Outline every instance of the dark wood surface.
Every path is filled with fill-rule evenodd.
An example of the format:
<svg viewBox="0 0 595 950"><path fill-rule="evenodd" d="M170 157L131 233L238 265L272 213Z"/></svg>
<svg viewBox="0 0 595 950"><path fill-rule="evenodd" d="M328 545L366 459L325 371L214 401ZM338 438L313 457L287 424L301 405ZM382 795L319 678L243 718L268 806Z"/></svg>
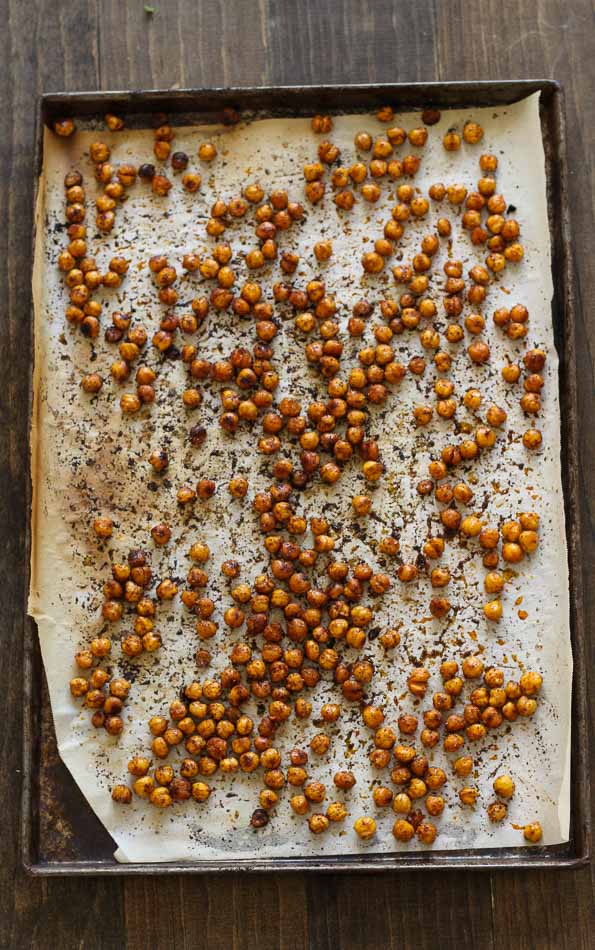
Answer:
<svg viewBox="0 0 595 950"><path fill-rule="evenodd" d="M145 14L141 0L0 0L0 281L2 333L0 348L0 489L2 632L0 639L0 754L3 803L0 870L0 948L110 948L179 950L205 944L214 950L258 947L262 950L448 948L539 950L589 950L593 945L592 872L417 873L408 875L255 877L105 880L31 880L19 868L18 827L22 701L21 655L23 587L24 483L29 353L25 325L30 318L29 262L35 96L43 91L255 84L522 78L544 76L561 80L566 90L572 219L578 307L578 350L579 410L584 425L580 453L587 629L595 622L594 539L595 466L594 439L595 240L593 236L595 93L594 16L590 0L309 0L152 0L156 13Z"/></svg>

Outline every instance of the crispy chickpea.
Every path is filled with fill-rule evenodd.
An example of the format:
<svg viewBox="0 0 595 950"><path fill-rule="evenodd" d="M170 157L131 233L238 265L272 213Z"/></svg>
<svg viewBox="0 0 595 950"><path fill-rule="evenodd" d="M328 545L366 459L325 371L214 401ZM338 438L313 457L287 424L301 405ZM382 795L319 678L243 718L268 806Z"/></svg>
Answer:
<svg viewBox="0 0 595 950"><path fill-rule="evenodd" d="M133 784L133 790L138 797L148 800L155 786L155 782L152 776L146 775L137 779Z"/></svg>
<svg viewBox="0 0 595 950"><path fill-rule="evenodd" d="M454 129L450 129L443 137L442 142L443 146L446 151L458 151L461 146L461 137Z"/></svg>
<svg viewBox="0 0 595 950"><path fill-rule="evenodd" d="M497 622L501 619L503 610L501 601L496 599L486 603L483 607L483 611L486 619L493 622Z"/></svg>
<svg viewBox="0 0 595 950"><path fill-rule="evenodd" d="M542 838L542 829L539 820L524 826L523 833L525 840L534 844L539 842Z"/></svg>
<svg viewBox="0 0 595 950"><path fill-rule="evenodd" d="M458 794L460 800L463 805L469 806L473 806L476 802L479 795L478 789L470 786L468 786L460 790Z"/></svg>
<svg viewBox="0 0 595 950"><path fill-rule="evenodd" d="M310 743L310 747L316 755L324 755L330 749L331 741L328 736L321 732L317 735L313 737Z"/></svg>
<svg viewBox="0 0 595 950"><path fill-rule="evenodd" d="M200 188L202 181L200 174L193 172L187 172L182 178L182 185L185 191L192 193L196 193Z"/></svg>
<svg viewBox="0 0 595 950"><path fill-rule="evenodd" d="M339 771L334 776L333 781L337 788L344 790L349 790L355 785L356 781L355 777L352 772L346 771Z"/></svg>
<svg viewBox="0 0 595 950"><path fill-rule="evenodd" d="M526 449L534 450L538 449L542 443L542 436L540 431L535 429L529 429L523 434L522 441Z"/></svg>
<svg viewBox="0 0 595 950"><path fill-rule="evenodd" d="M307 799L303 794L291 796L290 805L295 814L304 815L309 811L309 803Z"/></svg>
<svg viewBox="0 0 595 950"><path fill-rule="evenodd" d="M99 518L96 518L93 523L93 528L97 537L104 539L111 537L113 530L113 521L108 517L103 517Z"/></svg>
<svg viewBox="0 0 595 950"><path fill-rule="evenodd" d="M407 842L413 838L415 834L415 828L410 822L404 819L399 819L393 824L392 834L398 841Z"/></svg>
<svg viewBox="0 0 595 950"><path fill-rule="evenodd" d="M374 818L366 816L362 816L356 820L353 827L359 838L363 840L369 840L376 834L376 822Z"/></svg>
<svg viewBox="0 0 595 950"><path fill-rule="evenodd" d="M203 802L207 801L211 793L210 787L204 782L199 781L193 783L191 793L194 800L198 802Z"/></svg>
<svg viewBox="0 0 595 950"><path fill-rule="evenodd" d="M321 813L317 813L312 815L311 815L308 821L309 830L314 834L320 834L328 829L330 822L329 817Z"/></svg>
<svg viewBox="0 0 595 950"><path fill-rule="evenodd" d="M496 778L493 783L493 788L497 795L503 798L508 799L513 796L515 789L515 783L509 775L501 775Z"/></svg>
<svg viewBox="0 0 595 950"><path fill-rule="evenodd" d="M437 830L433 823L427 820L422 820L418 825L416 829L416 835L423 844L430 845L434 843L437 835Z"/></svg>
<svg viewBox="0 0 595 950"><path fill-rule="evenodd" d="M522 693L526 696L535 696L541 689L543 681L542 676L536 672L528 671L522 675L519 684Z"/></svg>
<svg viewBox="0 0 595 950"><path fill-rule="evenodd" d="M113 787L111 794L112 800L120 804L129 804L132 799L132 793L130 788L124 785L118 784Z"/></svg>
<svg viewBox="0 0 595 950"><path fill-rule="evenodd" d="M405 793L400 793L395 795L392 801L392 807L395 814L409 814L412 808L412 802L410 796Z"/></svg>
<svg viewBox="0 0 595 950"><path fill-rule="evenodd" d="M198 150L198 155L201 161L208 162L213 161L217 154L217 149L214 143L210 142L202 142Z"/></svg>
<svg viewBox="0 0 595 950"><path fill-rule="evenodd" d="M499 802L493 802L487 807L487 812L489 819L492 823L501 823L507 816L508 810L506 804Z"/></svg>

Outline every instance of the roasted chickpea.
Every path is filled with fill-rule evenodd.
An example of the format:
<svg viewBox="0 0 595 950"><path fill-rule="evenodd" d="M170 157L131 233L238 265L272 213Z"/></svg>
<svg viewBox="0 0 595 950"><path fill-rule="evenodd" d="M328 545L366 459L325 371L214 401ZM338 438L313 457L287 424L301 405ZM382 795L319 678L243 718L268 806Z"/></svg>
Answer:
<svg viewBox="0 0 595 950"><path fill-rule="evenodd" d="M454 129L450 129L443 137L442 143L445 150L448 151L458 151L461 146L461 137Z"/></svg>
<svg viewBox="0 0 595 950"><path fill-rule="evenodd" d="M366 816L362 816L356 820L353 827L359 838L363 840L369 840L376 834L376 822L374 818Z"/></svg>
<svg viewBox="0 0 595 950"><path fill-rule="evenodd" d="M541 826L539 822L535 821L524 826L523 833L525 840L533 844L537 843L541 840L543 835Z"/></svg>

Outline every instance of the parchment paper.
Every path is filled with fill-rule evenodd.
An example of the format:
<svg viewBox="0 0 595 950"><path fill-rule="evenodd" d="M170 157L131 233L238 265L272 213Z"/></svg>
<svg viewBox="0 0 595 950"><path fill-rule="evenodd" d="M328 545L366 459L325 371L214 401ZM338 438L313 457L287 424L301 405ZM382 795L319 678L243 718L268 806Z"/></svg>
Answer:
<svg viewBox="0 0 595 950"><path fill-rule="evenodd" d="M117 843L119 861L197 860L201 858L400 851L420 844L401 845L390 835L394 813L373 807L374 784L391 784L387 773L373 771L367 757L373 744L356 707L344 702L340 722L323 730L317 714L322 703L337 696L331 682L313 692L313 720L286 724L274 742L282 750L307 743L314 733L325 730L334 738L328 757L310 756L309 777L327 783L327 802L346 798L352 817L320 837L311 836L305 819L292 815L285 790L270 825L256 832L248 823L263 783L259 775L214 776L209 804L183 803L163 812L136 798L128 808L111 802L110 787L127 780L126 761L149 747L148 717L166 710L184 684L227 666L230 647L244 632L226 633L221 614L232 601L218 565L236 555L247 583L267 566L249 502L272 482L264 459L249 449L255 437L243 430L233 440L220 431L218 389L206 387L204 406L190 414L180 404L187 372L183 363L163 363L149 344L140 362L159 367L156 404L133 418L122 417L118 403L122 391L134 392L134 381L120 387L108 375L118 351L99 338L94 347L64 321L67 296L55 259L65 245L63 174L80 167L88 193L87 222L92 236L96 187L87 147L96 137L111 144L113 163L152 161L153 132L149 130L116 134L80 131L67 141L46 133L34 272L36 401L31 441L34 484L31 613L38 625L60 754L89 803ZM507 408L509 432L473 466L456 471L465 480L477 474L476 497L469 508L495 524L534 508L541 516L540 546L505 586L503 621L492 626L482 617L484 568L476 542L448 544L444 558L454 575L447 593L457 609L446 622L429 618L430 583L425 575L413 586L398 583L375 604L375 626L400 628L402 645L386 655L376 640L363 649L379 669L367 699L384 705L390 725L401 712L426 709L440 684L440 660L481 651L486 663L504 667L508 678L517 679L523 669L538 669L545 678L536 716L497 730L472 751L478 768L470 778L482 791L476 809L463 809L456 794L464 782L455 777L440 746L427 751L432 764L447 768L446 805L435 850L523 845L519 824L539 819L547 845L568 839L571 671L567 566L560 467L560 421L550 303L552 291L543 152L536 95L508 108L445 112L430 136L415 183L425 195L432 181L461 182L471 190L479 177L478 154L491 150L499 156L498 189L514 207L527 257L521 266L509 266L491 288L485 306L487 338L493 353L488 367L471 367L463 344L450 348L457 395L474 385L485 391L484 408L494 402ZM183 253L208 250L204 224L216 195L228 200L250 181L260 181L266 190L287 186L292 200L303 200L302 163L315 160L318 142L307 120L264 120L219 130L177 129L173 150L186 150L195 168L198 144L207 137L217 142L220 157L204 172L200 195L186 195L177 177L168 199L157 199L139 183L119 211L110 237L90 236L89 249L103 272L115 252L133 260L121 289L103 293L105 326L113 309L130 311L152 336L164 311L145 263L153 253L164 252L180 273ZM125 662L117 640L132 629L132 614L110 629L114 669L133 680L121 737L114 739L91 726L90 713L68 694L74 653L103 629L101 586L132 547L147 549L156 578L185 578L190 543L207 539L212 551L207 594L215 600L219 632L206 646L214 651L213 668L196 673L194 619L177 600L159 607L156 627L165 641L160 653ZM337 539L336 557L364 559L394 576L396 567L376 554L375 540L394 529L399 533L403 560L414 560L428 532L428 517L439 528L434 499L419 499L414 487L441 446L454 439L453 421L436 418L426 429L413 427L412 405L433 400L433 364L422 379L408 375L373 422L387 473L373 493L375 517L363 525L351 513L350 498L367 487L356 462L332 490L317 482L298 498L298 512L327 515ZM328 193L322 206L307 206L307 220L280 237L281 249L298 248L302 259L293 280L299 287L319 274L339 302L342 328L356 299L399 295L391 276L363 277L359 258L379 235L395 201L393 187L385 185L377 206L360 201L347 217L336 210ZM506 387L499 374L506 353L517 359L529 345L547 349L542 414L543 450L533 456L521 446L520 435L530 424L518 406L522 386ZM281 367L280 395L299 392L305 403L325 391L324 383L304 362L303 343L289 319L274 342L274 362ZM212 312L198 336L199 354L211 359L255 342L250 321ZM522 301L530 311L529 336L515 345L490 322L494 308ZM337 117L330 138L342 148L342 165L354 162L353 135L362 128L379 135L385 127L372 116ZM491 826L485 812L495 774L511 772L517 788L504 824ZM181 515L174 499L177 488L208 475L219 484L215 498ZM446 154L441 135L470 118L482 123L486 134L481 145ZM433 671L426 699L417 707L406 689L407 674L420 662ZM408 225L401 246L407 262L431 228L430 221ZM146 459L166 441L171 460L166 482L154 476ZM352 828L354 818L375 813L379 831L372 842L360 843ZM391 342L403 363L422 351L417 334L406 333ZM248 476L251 486L245 502L230 501L226 486L232 473ZM452 254L470 266L481 258L454 226ZM241 224L227 234L236 255L256 245L253 232ZM94 370L107 380L99 397L90 400L79 388L80 377ZM345 331L342 368L357 365L357 351L374 337L369 329L363 339L351 340ZM212 288L193 276L179 281L180 306ZM163 519L173 526L172 542L163 550L152 545L149 527ZM354 770L358 784L345 797L333 787L332 776L339 767ZM98 514L112 516L116 527L110 542L98 543L91 526ZM195 451L186 442L187 428L199 421L210 428L205 446ZM317 264L311 248L322 236L333 238L334 256L328 264ZM441 287L445 247L433 269L433 288ZM420 124L419 115L397 115L394 122L408 129ZM284 277L276 263L266 287ZM248 274L233 258L240 285ZM477 423L461 405L456 417ZM381 322L377 307L370 326Z"/></svg>

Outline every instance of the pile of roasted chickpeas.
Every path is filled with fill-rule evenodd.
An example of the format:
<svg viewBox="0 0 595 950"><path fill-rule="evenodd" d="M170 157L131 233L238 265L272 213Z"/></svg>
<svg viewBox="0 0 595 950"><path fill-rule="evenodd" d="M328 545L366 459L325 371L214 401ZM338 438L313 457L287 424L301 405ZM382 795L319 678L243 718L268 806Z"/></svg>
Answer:
<svg viewBox="0 0 595 950"><path fill-rule="evenodd" d="M269 558L269 570L246 583L237 560L222 563L231 603L220 616L208 591L210 549L203 539L191 544L185 587L170 577L155 580L146 551L133 550L104 583L101 616L107 628L133 613L133 630L118 641L127 660L160 650L161 638L155 627L159 603L177 598L195 618L199 642L211 641L220 630L245 630L245 638L234 642L224 671L186 686L165 712L156 712L149 721L150 748L129 760L130 783L114 786L111 798L126 805L135 795L162 809L190 799L205 803L212 792L207 780L216 773L255 773L262 786L251 822L256 829L266 825L288 786L290 809L317 835L350 817L349 793L359 779L348 769L335 772L332 790L316 779L316 764L332 746L331 731L314 734L308 749L296 747L284 756L274 741L291 720L312 717L311 693L322 680L336 683L337 701L323 704L317 720L326 725L341 719L345 703L359 706L362 726L370 731L369 763L376 776L371 797L377 814L393 809L395 840L433 845L446 804L445 785L459 783L449 807L472 808L479 804L477 744L506 724L535 715L542 675L531 671L505 683L504 670L486 666L479 653L441 662L442 687L424 709L432 672L421 666L410 669L406 687L416 711L391 718L388 710L367 700L377 669L362 651L376 636L387 654L400 645L400 631L373 627L377 605L391 588L429 578L433 593L428 606L432 619L447 619L454 608L446 592L453 577L440 562L449 544L480 550L485 571L484 619L495 624L504 616L501 596L513 567L535 551L539 542L539 515L521 511L515 520L491 524L474 508L477 478L457 476L507 433L507 412L475 387L458 394L450 377L454 348L470 337L464 357L471 367L488 364L492 354L486 338L489 291L506 268L523 262L520 226L496 184L498 157L483 152L474 190L456 181L432 183L426 196L414 183L432 127L441 119L438 110L424 109L421 125L408 131L395 124L391 107L378 110L385 134L357 133L349 160L332 141L333 118L315 115L310 127L321 139L297 186L306 206L319 204L330 192L339 217L346 218L358 202L374 204L388 188L397 198L381 234L360 258L367 276L383 274L390 263L398 296L363 297L353 307L346 326L347 338L357 341L371 329L375 341L360 347L355 365L342 366L347 351L340 319L341 305L322 277L299 284L300 255L281 246L282 233L299 227L307 212L303 204L283 188L266 191L254 181L226 202L219 197L210 208L205 235L214 242L208 255L189 253L175 262L165 249L147 262L163 314L150 342L159 357L181 359L189 375L180 410L189 415L188 445L200 450L209 433L193 413L203 405L205 385L218 393L220 429L231 438L241 427L256 431L255 450L269 460L270 486L252 497L251 510ZM337 532L324 515L304 516L296 499L315 479L334 486L348 466L359 465L370 492L350 499L355 519L374 517L373 487L388 474L372 429L375 407L384 405L407 376L422 378L431 362L438 374L430 400L413 405L410 424L423 429L437 416L450 421L464 410L475 420L456 426L462 438L443 447L417 485L418 497L434 500L441 530L428 532L415 563L402 559L397 535L382 536L377 549L395 564L387 573L334 557ZM111 165L111 147L97 140L88 152L101 193L96 200L96 229L105 236L115 228L117 208L139 183L165 200L181 174L181 188L194 195L203 189L202 169L218 159L217 144L201 141L194 172L186 152L172 150L176 130L158 115L154 135L154 163ZM99 337L102 307L92 296L101 287L118 289L131 261L113 256L104 275L88 255L83 176L74 170L64 178L69 245L57 258L70 296L65 318L93 341ZM123 730L122 709L131 684L111 673L112 638L104 631L75 655L79 675L70 681L71 694L93 710L92 723L115 736ZM113 381L124 385L136 364L136 390L120 396L121 413L132 416L156 401L157 372L147 358L148 329L117 309L103 337L120 352L110 368ZM278 393L283 367L275 362L275 338L281 331L281 315L290 322L322 390L312 402ZM215 363L205 359L192 339L208 316L219 311L250 321L256 338L252 348L237 348ZM534 347L500 369L506 385L524 384L519 408L530 418L540 414L546 352ZM232 472L225 488L206 478L176 487L179 508L210 499L219 488L241 503L251 490L247 478ZM515 344L529 334L529 314L522 302L493 312L493 324ZM503 773L492 782L496 799L484 806L490 823L504 822L516 788L512 777ZM444 133L441 144L448 153L481 143L485 130L471 120ZM468 269L450 253L450 240L457 226L484 259ZM238 256L232 245L234 224L243 218L254 224L254 247ZM429 222L410 261L399 252L399 242L413 222ZM179 276L196 276L210 292L180 306ZM401 363L395 345L404 334L415 334L426 354ZM149 529L154 546L165 549L172 539L172 524L158 522ZM378 820L361 814L352 826L361 840L375 838ZM147 461L156 474L168 471L168 450L152 447ZM99 543L108 541L115 527L110 517L97 517L92 527ZM333 241L323 237L312 247L320 265L333 257ZM104 380L94 371L80 381L85 394L99 395ZM542 433L530 427L519 438L526 450L540 449ZM439 745L448 757L450 773L431 764L431 749ZM524 839L535 844L542 837L538 821L524 826ZM196 654L197 667L209 667L212 653L201 645ZM71 136L75 125L68 119L55 123L56 135ZM243 709L266 702L267 712L256 719ZM108 114L106 128L120 132L124 120ZM449 249L441 276L434 265L443 246ZM361 655L348 660L347 648Z"/></svg>

